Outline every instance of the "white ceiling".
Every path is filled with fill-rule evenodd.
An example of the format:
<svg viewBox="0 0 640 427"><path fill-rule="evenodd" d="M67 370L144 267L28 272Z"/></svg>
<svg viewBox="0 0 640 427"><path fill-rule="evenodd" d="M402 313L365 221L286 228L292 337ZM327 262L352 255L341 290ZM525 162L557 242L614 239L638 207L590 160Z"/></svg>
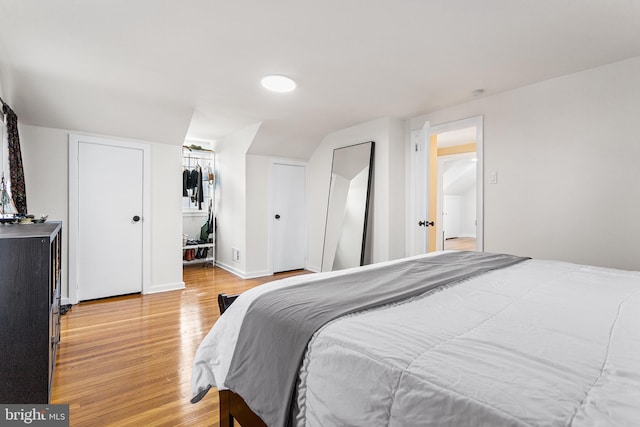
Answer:
<svg viewBox="0 0 640 427"><path fill-rule="evenodd" d="M262 123L249 152L306 159L327 133L383 116L407 118L472 99L472 90L483 88L486 96L554 77L640 55L640 0L281 0L188 0L118 0L98 1L64 0L0 0L0 76L3 93L23 123L169 143L181 144L185 137L196 140L213 140L256 122ZM287 74L296 80L299 88L292 94L266 93L259 84L260 78L267 73Z"/></svg>
<svg viewBox="0 0 640 427"><path fill-rule="evenodd" d="M449 147L476 142L477 130L475 126L459 129L443 132L437 134L437 144L438 148L442 148Z"/></svg>

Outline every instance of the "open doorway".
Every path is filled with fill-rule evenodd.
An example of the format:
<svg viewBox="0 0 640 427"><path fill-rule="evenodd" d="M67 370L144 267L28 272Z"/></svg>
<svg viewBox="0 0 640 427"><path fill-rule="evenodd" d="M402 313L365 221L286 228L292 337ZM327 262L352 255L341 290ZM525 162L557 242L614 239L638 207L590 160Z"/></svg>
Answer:
<svg viewBox="0 0 640 427"><path fill-rule="evenodd" d="M436 217L435 238L435 244L436 250L478 250L477 233L478 170L477 169L478 133L477 124L455 127L456 122L446 125L445 129L441 131L438 126L431 129L430 140L435 146L431 151L436 157L431 164L436 166L436 172L432 171L432 177L436 175L435 194L430 193L430 204Z"/></svg>
<svg viewBox="0 0 640 427"><path fill-rule="evenodd" d="M442 201L440 209L442 228L441 250L476 250L476 240L477 178L477 162L476 151L438 157L442 180L439 188Z"/></svg>
<svg viewBox="0 0 640 427"><path fill-rule="evenodd" d="M416 253L448 249L483 251L483 213L482 150L483 144L482 117L478 116L431 127L428 121L421 130L415 134L415 159L413 166L415 222L412 245Z"/></svg>

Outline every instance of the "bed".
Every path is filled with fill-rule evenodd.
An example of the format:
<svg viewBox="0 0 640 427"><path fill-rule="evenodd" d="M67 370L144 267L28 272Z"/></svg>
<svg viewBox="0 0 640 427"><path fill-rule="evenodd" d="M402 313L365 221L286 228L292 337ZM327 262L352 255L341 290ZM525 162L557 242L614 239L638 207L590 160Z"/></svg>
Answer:
<svg viewBox="0 0 640 427"><path fill-rule="evenodd" d="M245 427L252 425L343 426L541 426L640 425L640 273L553 261L525 259L506 255L471 252L448 252L415 257L335 272L297 276L259 286L240 295L218 320L199 347L193 363L192 387L196 402L215 386L220 393L221 425L231 425L234 417ZM360 283L375 301L341 304ZM302 317L287 326L279 314L286 311ZM306 328L307 316L314 325L302 338L293 335ZM340 313L327 314L327 307L346 306ZM289 341L303 341L302 350L289 346ZM499 265L487 264L487 257L497 257ZM263 307L263 312L256 316L256 307Z"/></svg>

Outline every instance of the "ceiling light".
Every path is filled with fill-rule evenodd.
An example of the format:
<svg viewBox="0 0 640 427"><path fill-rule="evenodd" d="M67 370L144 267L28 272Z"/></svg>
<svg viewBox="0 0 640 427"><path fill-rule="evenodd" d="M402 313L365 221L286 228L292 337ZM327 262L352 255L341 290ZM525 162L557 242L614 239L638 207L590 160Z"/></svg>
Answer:
<svg viewBox="0 0 640 427"><path fill-rule="evenodd" d="M262 86L268 90L276 92L289 92L293 91L296 87L295 81L288 77L283 75L269 75L262 78L261 82Z"/></svg>

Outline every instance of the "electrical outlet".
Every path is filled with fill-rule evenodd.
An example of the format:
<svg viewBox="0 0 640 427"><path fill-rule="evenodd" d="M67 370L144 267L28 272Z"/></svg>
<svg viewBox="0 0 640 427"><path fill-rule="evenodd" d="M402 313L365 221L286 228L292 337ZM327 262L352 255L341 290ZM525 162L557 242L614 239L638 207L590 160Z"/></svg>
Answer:
<svg viewBox="0 0 640 427"><path fill-rule="evenodd" d="M235 248L232 248L231 251L232 261L234 261L238 262L240 259L240 254L239 249Z"/></svg>

